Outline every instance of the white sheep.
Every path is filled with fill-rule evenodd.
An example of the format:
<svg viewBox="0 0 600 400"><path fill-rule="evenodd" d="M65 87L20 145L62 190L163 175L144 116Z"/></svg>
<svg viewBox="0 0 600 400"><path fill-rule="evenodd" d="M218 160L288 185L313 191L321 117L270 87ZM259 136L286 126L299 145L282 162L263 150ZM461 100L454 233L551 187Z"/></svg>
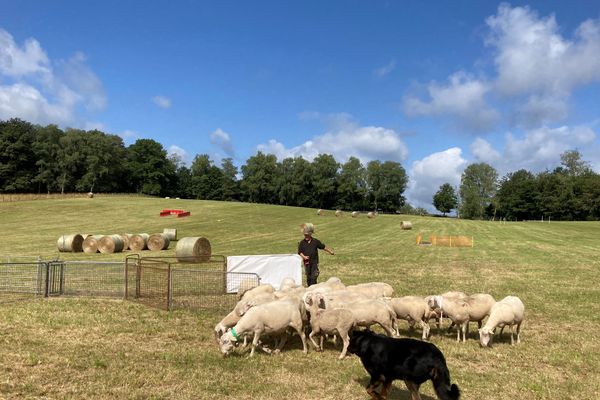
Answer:
<svg viewBox="0 0 600 400"><path fill-rule="evenodd" d="M463 299L449 298L442 296L434 296L430 301L429 305L435 307L439 307L443 314L447 315L458 327L457 334L457 341L460 341L460 335L462 331L462 341L465 342L468 328L468 324L471 320L480 323L490 312L492 307L495 302L494 298L488 294L476 294Z"/></svg>
<svg viewBox="0 0 600 400"><path fill-rule="evenodd" d="M436 325L439 332L440 329L443 322L443 315L441 309L438 307L436 307L433 299L436 295L425 296L425 300L426 300L430 306L430 314L429 319L436 319ZM463 299L469 296L466 293L458 291L449 291L438 295L446 298L450 298ZM448 329L450 329L455 325L453 321Z"/></svg>
<svg viewBox="0 0 600 400"><path fill-rule="evenodd" d="M336 277L331 277L325 282L320 283L309 286L306 291L326 293L327 292L338 290L343 290L346 286L342 283L340 279Z"/></svg>
<svg viewBox="0 0 600 400"><path fill-rule="evenodd" d="M243 299L247 300L255 296L258 296L267 293L272 293L276 290L274 288L271 284L265 283L267 284L262 284L249 289L245 288L241 288L238 291L238 299L242 300ZM246 289L243 292L242 289Z"/></svg>
<svg viewBox="0 0 600 400"><path fill-rule="evenodd" d="M347 290L362 294L369 298L375 299L382 298L390 298L394 295L394 290L392 286L386 283L382 282L370 282L347 286L346 289Z"/></svg>
<svg viewBox="0 0 600 400"><path fill-rule="evenodd" d="M311 316L310 320L311 330L309 338L317 350L323 351L323 334L339 335L343 342L343 347L339 359L343 359L345 357L349 343L349 332L355 327L355 320L353 312L348 309L339 308L331 309L324 309L321 307L323 300L323 294L319 293L309 293L305 298L305 303ZM317 344L314 338L315 334L320 336L320 344Z"/></svg>
<svg viewBox="0 0 600 400"><path fill-rule="evenodd" d="M227 330L235 325L246 311L253 306L267 303L277 299L273 293L263 293L248 299L243 299L238 302L232 311L228 314L218 323L216 325L214 329L215 337L218 340Z"/></svg>
<svg viewBox="0 0 600 400"><path fill-rule="evenodd" d="M498 302L493 306L489 317L484 326L479 330L480 338L480 345L484 347L488 346L491 347L491 338L496 328L498 327L502 328L507 325L509 326L511 335L511 345L514 345L514 337L513 328L516 324L517 344L520 343L520 333L521 325L523 321L525 308L523 303L517 296L508 296Z"/></svg>
<svg viewBox="0 0 600 400"><path fill-rule="evenodd" d="M388 303L396 315L396 319L403 319L408 321L411 328L417 323L422 327L422 339L425 340L429 337L430 327L428 322L429 320L430 309L428 303L424 298L416 296L406 296L399 298L392 298Z"/></svg>
<svg viewBox="0 0 600 400"><path fill-rule="evenodd" d="M283 335L275 351L279 352L285 344L287 339L286 330L290 328L294 329L299 335L302 341L303 347L303 352L307 354L307 349L306 338L303 329L302 319L297 302L290 300L279 300L268 303L252 307L245 312L236 325L223 334L219 340L220 349L223 354L226 355L232 352L235 345L246 335L253 335L252 347L250 356L253 356L261 336L267 334Z"/></svg>
<svg viewBox="0 0 600 400"><path fill-rule="evenodd" d="M381 326L388 336L397 336L397 328L395 312L383 300L371 299L367 299L365 300L361 300L350 303L340 303L336 305L340 308L350 309L354 315L356 324L357 326L361 326L369 328L372 325L377 324Z"/></svg>

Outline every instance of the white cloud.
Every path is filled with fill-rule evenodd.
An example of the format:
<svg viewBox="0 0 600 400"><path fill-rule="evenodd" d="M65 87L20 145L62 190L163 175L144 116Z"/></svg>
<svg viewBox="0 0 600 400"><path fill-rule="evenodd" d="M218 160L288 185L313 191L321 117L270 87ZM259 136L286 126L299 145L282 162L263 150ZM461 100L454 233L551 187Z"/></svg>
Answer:
<svg viewBox="0 0 600 400"><path fill-rule="evenodd" d="M454 147L441 152L434 153L420 160L413 162L411 169L409 173L410 178L406 193L407 200L413 207L423 207L432 212L436 209L432 206L433 196L439 189L442 184L449 183L454 187L459 187L461 175L467 164L467 160L462 157L462 151L459 147Z"/></svg>
<svg viewBox="0 0 600 400"><path fill-rule="evenodd" d="M126 130L122 132L119 135L127 145L128 145L134 142L138 139L140 138L140 136L136 131L130 130Z"/></svg>
<svg viewBox="0 0 600 400"><path fill-rule="evenodd" d="M470 149L473 155L478 162L485 162L489 164L493 164L498 162L501 158L500 153L494 149L489 142L481 138L478 138L471 144Z"/></svg>
<svg viewBox="0 0 600 400"><path fill-rule="evenodd" d="M157 95L152 98L152 100L155 104L156 105L161 108L166 109L170 108L172 104L171 100L165 96Z"/></svg>
<svg viewBox="0 0 600 400"><path fill-rule="evenodd" d="M212 144L217 146L226 153L229 157L234 157L235 153L231 140L230 135L226 132L219 128L210 134L210 140Z"/></svg>
<svg viewBox="0 0 600 400"><path fill-rule="evenodd" d="M17 46L11 34L0 28L0 74L6 75L14 78L18 78L32 74L45 74L50 73L50 67L48 57L36 39L27 39L22 47Z"/></svg>
<svg viewBox="0 0 600 400"><path fill-rule="evenodd" d="M169 157L175 156L182 162L187 165L189 165L190 159L189 161L189 156L186 150L176 145L172 145L168 148L167 152Z"/></svg>
<svg viewBox="0 0 600 400"><path fill-rule="evenodd" d="M392 59L389 63L383 66L378 68L373 71L374 75L381 78L389 74L394 70L396 66L396 61Z"/></svg>
<svg viewBox="0 0 600 400"><path fill-rule="evenodd" d="M574 88L600 80L600 20L588 20L579 25L570 40L563 36L554 16L542 17L528 7L512 7L506 4L499 5L497 14L486 19L486 23L491 30L485 43L494 48L497 77L494 90L503 95L511 97L518 96L525 98L517 111L521 122L530 127L548 122L562 120L567 114L567 103L570 95Z"/></svg>
<svg viewBox="0 0 600 400"><path fill-rule="evenodd" d="M375 159L395 161L401 161L407 158L408 151L406 145L395 131L387 128L371 126L360 126L354 122L349 120L349 114L337 114L329 118L334 127L326 133L316 136L300 145L287 149L284 144L272 139L265 144L258 145L257 149L262 152L274 154L280 159L291 157L301 156L306 159L312 160L320 154L332 154L337 160L342 162L352 156L359 158L363 163Z"/></svg>
<svg viewBox="0 0 600 400"><path fill-rule="evenodd" d="M448 84L442 85L432 81L427 87L428 98L424 101L414 96L405 96L404 101L404 112L410 116L448 116L455 119L459 125L473 131L488 131L498 119L498 113L487 105L485 98L486 93L490 91L491 87L487 82L473 78L464 72L458 72L449 77Z"/></svg>
<svg viewBox="0 0 600 400"><path fill-rule="evenodd" d="M9 33L0 28L0 83L0 119L21 118L33 123L46 124L53 123L61 125L86 126L81 107L88 111L100 111L106 106L106 97L100 80L87 65L85 57L80 51L67 60L58 60L51 62L39 43L34 39L29 39L20 47Z"/></svg>

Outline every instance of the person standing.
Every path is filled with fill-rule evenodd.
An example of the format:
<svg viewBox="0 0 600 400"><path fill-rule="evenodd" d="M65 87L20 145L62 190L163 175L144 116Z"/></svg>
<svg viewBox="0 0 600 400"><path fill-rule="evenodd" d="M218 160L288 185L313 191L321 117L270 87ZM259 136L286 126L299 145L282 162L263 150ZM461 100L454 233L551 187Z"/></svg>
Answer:
<svg viewBox="0 0 600 400"><path fill-rule="evenodd" d="M307 280L307 287L317 283L317 278L319 275L319 255L318 250L323 250L331 255L335 254L333 250L312 236L314 232L314 225L311 223L306 223L302 225L302 232L304 235L304 239L299 242L298 249L298 254L303 258Z"/></svg>

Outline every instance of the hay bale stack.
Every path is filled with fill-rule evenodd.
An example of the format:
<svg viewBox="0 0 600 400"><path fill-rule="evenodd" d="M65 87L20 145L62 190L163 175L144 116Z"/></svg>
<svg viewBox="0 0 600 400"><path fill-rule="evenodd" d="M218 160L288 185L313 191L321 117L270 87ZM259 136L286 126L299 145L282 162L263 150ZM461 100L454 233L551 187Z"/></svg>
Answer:
<svg viewBox="0 0 600 400"><path fill-rule="evenodd" d="M359 216L359 212L355 211L353 211L351 215L352 215L352 218L357 218Z"/></svg>
<svg viewBox="0 0 600 400"><path fill-rule="evenodd" d="M375 218L376 214L373 212L368 212L367 216L370 220L371 219Z"/></svg>
<svg viewBox="0 0 600 400"><path fill-rule="evenodd" d="M120 237L123 242L123 251L128 250L129 248L129 244L132 234L122 233L124 234L119 234Z"/></svg>
<svg viewBox="0 0 600 400"><path fill-rule="evenodd" d="M203 237L186 237L179 240L176 247L176 258L181 262L191 261L194 262L201 262L210 260L211 254L211 246L209 240Z"/></svg>
<svg viewBox="0 0 600 400"><path fill-rule="evenodd" d="M98 249L99 241L102 237L102 235L88 235L84 240L82 245L83 249L84 252L88 254L94 254L98 252Z"/></svg>
<svg viewBox="0 0 600 400"><path fill-rule="evenodd" d="M402 221L401 224L401 229L404 230L408 230L412 229L412 223L409 221Z"/></svg>
<svg viewBox="0 0 600 400"><path fill-rule="evenodd" d="M84 239L82 235L78 234L72 234L70 235L64 235L60 237L57 241L57 247L60 252L83 252L83 247L82 247Z"/></svg>
<svg viewBox="0 0 600 400"><path fill-rule="evenodd" d="M98 242L98 249L101 253L106 254L118 253L123 251L124 245L123 241L120 235L116 234L108 235L102 236Z"/></svg>
<svg viewBox="0 0 600 400"><path fill-rule="evenodd" d="M163 230L163 234L166 234L169 240L172 241L176 241L177 239L177 229L164 228Z"/></svg>
<svg viewBox="0 0 600 400"><path fill-rule="evenodd" d="M322 209L318 209L317 214L319 216L323 216L325 215L325 211Z"/></svg>
<svg viewBox="0 0 600 400"><path fill-rule="evenodd" d="M151 235L148 239L147 244L148 249L152 251L157 251L164 250L168 249L170 243L170 239L168 237L165 233L159 233Z"/></svg>
<svg viewBox="0 0 600 400"><path fill-rule="evenodd" d="M139 251L146 250L147 248L147 242L149 238L149 234L145 233L139 233L141 234L136 234L131 236L129 242L129 248L133 251Z"/></svg>
<svg viewBox="0 0 600 400"><path fill-rule="evenodd" d="M337 217L341 217L342 215L342 211L338 209L338 210L335 211L335 216Z"/></svg>

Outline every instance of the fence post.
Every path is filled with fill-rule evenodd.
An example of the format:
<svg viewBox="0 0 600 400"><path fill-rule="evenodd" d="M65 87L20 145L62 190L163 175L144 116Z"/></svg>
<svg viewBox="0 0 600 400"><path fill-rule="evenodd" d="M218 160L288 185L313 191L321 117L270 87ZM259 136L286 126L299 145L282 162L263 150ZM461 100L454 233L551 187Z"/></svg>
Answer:
<svg viewBox="0 0 600 400"><path fill-rule="evenodd" d="M167 311L171 311L172 307L172 272L171 265L169 262L167 270L168 277L167 275Z"/></svg>
<svg viewBox="0 0 600 400"><path fill-rule="evenodd" d="M50 265L49 263L45 263L46 269L45 289L44 296L45 297L47 298L49 295L50 274Z"/></svg>

